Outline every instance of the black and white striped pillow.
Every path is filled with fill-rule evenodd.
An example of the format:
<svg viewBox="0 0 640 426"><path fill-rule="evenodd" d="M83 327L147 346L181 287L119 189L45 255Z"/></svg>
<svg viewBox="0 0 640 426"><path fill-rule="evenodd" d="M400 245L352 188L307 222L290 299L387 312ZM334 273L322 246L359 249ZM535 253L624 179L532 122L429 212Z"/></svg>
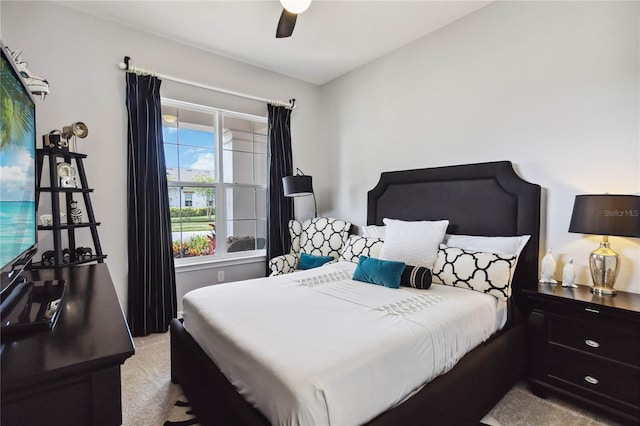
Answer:
<svg viewBox="0 0 640 426"><path fill-rule="evenodd" d="M413 266L407 265L402 273L400 285L402 286L411 287L419 289L429 289L431 285L432 279L431 272L427 267Z"/></svg>

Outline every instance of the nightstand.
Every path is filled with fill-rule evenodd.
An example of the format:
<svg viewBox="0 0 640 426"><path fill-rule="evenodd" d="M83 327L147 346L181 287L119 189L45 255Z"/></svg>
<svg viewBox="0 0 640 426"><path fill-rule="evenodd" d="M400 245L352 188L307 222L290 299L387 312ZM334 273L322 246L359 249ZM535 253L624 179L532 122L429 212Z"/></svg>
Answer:
<svg viewBox="0 0 640 426"><path fill-rule="evenodd" d="M529 373L531 388L538 395L544 397L550 391L589 405L632 424L640 424L640 294L628 293L619 291L615 297L605 297L592 294L589 287L582 285L575 289L564 288L560 285L540 284L537 290L523 290L533 309L528 322L530 356Z"/></svg>

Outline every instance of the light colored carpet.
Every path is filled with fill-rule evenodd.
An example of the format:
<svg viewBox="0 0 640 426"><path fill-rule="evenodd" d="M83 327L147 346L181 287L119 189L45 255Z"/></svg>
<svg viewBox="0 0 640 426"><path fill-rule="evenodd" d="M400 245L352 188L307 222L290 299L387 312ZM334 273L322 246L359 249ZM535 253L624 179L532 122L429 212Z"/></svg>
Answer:
<svg viewBox="0 0 640 426"><path fill-rule="evenodd" d="M491 426L585 426L618 425L618 423L556 398L551 396L545 399L533 395L524 383L519 383L511 389L495 407L485 417L482 422Z"/></svg>
<svg viewBox="0 0 640 426"><path fill-rule="evenodd" d="M134 338L135 354L125 362L121 369L123 425L132 426L152 425L157 426L163 425L176 401L182 394L181 388L170 381L170 360L169 333L164 333Z"/></svg>
<svg viewBox="0 0 640 426"><path fill-rule="evenodd" d="M176 421L189 418L184 408L173 406L180 397L184 400L180 387L170 382L170 340L169 333L134 338L136 354L125 362L122 368L122 384L123 422L124 426L162 425L169 419ZM492 426L579 426L616 425L615 422L553 397L545 399L539 398L532 394L524 384L518 384L502 399L482 421Z"/></svg>

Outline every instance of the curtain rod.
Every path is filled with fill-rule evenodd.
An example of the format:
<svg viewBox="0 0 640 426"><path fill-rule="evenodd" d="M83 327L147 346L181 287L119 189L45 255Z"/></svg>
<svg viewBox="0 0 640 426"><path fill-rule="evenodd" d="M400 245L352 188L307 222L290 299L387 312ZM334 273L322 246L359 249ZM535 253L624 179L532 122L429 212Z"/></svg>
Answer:
<svg viewBox="0 0 640 426"><path fill-rule="evenodd" d="M149 75L183 84L201 88L208 90L215 91L231 95L245 98L263 102L278 106L283 106L290 109L295 109L295 99L291 99L287 102L286 102L264 98L229 90L208 85L160 73L132 65L129 63L131 59L129 56L125 56L123 62L119 63L119 68L126 72L131 72L140 75Z"/></svg>

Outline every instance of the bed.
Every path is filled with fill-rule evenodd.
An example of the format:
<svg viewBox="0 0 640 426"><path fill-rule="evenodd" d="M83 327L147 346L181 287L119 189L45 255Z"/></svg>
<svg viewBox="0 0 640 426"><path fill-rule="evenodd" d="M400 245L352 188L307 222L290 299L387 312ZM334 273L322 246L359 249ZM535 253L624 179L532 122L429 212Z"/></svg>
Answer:
<svg viewBox="0 0 640 426"><path fill-rule="evenodd" d="M381 413L366 423L372 425L388 425L429 423L436 424L476 424L522 376L526 362L526 347L523 317L529 312L525 300L521 293L523 288L537 288L540 215L540 187L522 180L515 172L511 163L505 161L488 163L382 173L379 183L368 194L367 224L382 225L384 218L412 221L449 219L448 233L490 236L507 236L530 235L530 239L520 254L512 283L512 296L508 301L508 317L506 325L497 333L460 359L451 370L431 381L401 403ZM262 413L247 402L178 320L171 323L171 373L173 382L180 384L202 424L241 425L266 425L270 423Z"/></svg>

